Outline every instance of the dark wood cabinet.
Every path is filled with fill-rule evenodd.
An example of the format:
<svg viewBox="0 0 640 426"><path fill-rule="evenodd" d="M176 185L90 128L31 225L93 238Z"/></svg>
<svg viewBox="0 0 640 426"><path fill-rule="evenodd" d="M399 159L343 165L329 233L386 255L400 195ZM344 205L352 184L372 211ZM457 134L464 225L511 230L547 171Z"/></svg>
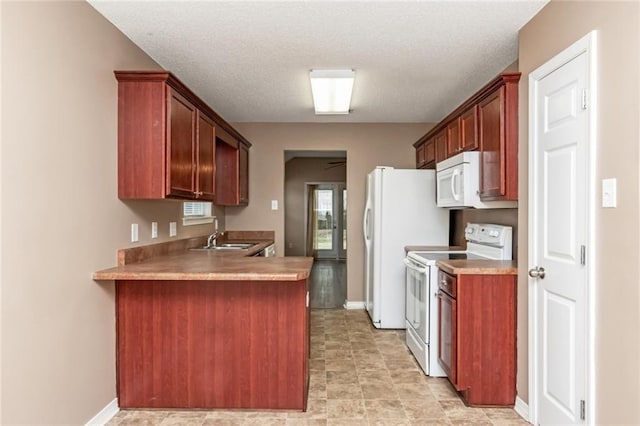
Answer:
<svg viewBox="0 0 640 426"><path fill-rule="evenodd" d="M480 150L480 174L479 178L480 198L485 201L517 201L518 170L517 161L518 139L518 84L521 73L505 73L498 76L457 108L415 143L417 168L427 168L430 164L426 154L428 141L434 141L434 164L462 151ZM425 154L419 154L417 150L423 150ZM419 161L424 157L424 163Z"/></svg>
<svg viewBox="0 0 640 426"><path fill-rule="evenodd" d="M461 128L461 121L459 117L449 123L446 130L447 136L447 156L451 156L458 153L462 151Z"/></svg>
<svg viewBox="0 0 640 426"><path fill-rule="evenodd" d="M438 133L434 136L435 156L435 162L437 163L447 158L448 157L447 140L447 133L445 128Z"/></svg>
<svg viewBox="0 0 640 426"><path fill-rule="evenodd" d="M519 75L513 78L506 78L491 92L479 102L478 109L480 157L480 197L484 200L517 200L518 196L517 151L518 147L517 128Z"/></svg>
<svg viewBox="0 0 640 426"><path fill-rule="evenodd" d="M470 151L477 150L479 146L478 143L478 133L477 122L478 108L476 104L460 116L461 148L462 151Z"/></svg>
<svg viewBox="0 0 640 426"><path fill-rule="evenodd" d="M426 164L425 157L426 143L422 144L416 148L416 168L424 168L425 164Z"/></svg>
<svg viewBox="0 0 640 426"><path fill-rule="evenodd" d="M249 197L249 148L241 143L239 147L239 204L244 205L248 203Z"/></svg>
<svg viewBox="0 0 640 426"><path fill-rule="evenodd" d="M435 138L430 138L417 146L416 151L416 168L427 169L431 169L435 168L436 158L436 151Z"/></svg>
<svg viewBox="0 0 640 426"><path fill-rule="evenodd" d="M215 204L219 205L232 206L244 205L248 204L249 196L248 190L249 184L249 150L247 146L235 140L218 138L216 144L217 153L216 158L217 175Z"/></svg>
<svg viewBox="0 0 640 426"><path fill-rule="evenodd" d="M212 120L199 112L198 117L197 160L197 169L198 174L196 191L199 193L199 198L203 200L213 201L215 193L215 176L216 172L215 163L215 125Z"/></svg>
<svg viewBox="0 0 640 426"><path fill-rule="evenodd" d="M218 134L234 139L237 147L239 139L248 150L250 143L246 140L192 92L170 73L164 72L114 71L118 82L118 196L122 199L154 199L175 198L189 200L214 201L216 190L222 186L217 184L216 138ZM239 166L237 158L234 163L237 171ZM234 190L238 192L237 181Z"/></svg>
<svg viewBox="0 0 640 426"><path fill-rule="evenodd" d="M197 198L196 182L197 162L196 132L197 124L196 118L198 114L196 107L181 95L170 88L167 88L168 98L167 113L168 117L167 134L167 196L190 198Z"/></svg>
<svg viewBox="0 0 640 426"><path fill-rule="evenodd" d="M309 381L309 330L308 281L120 281L116 282L117 394L120 408L263 409L306 410Z"/></svg>
<svg viewBox="0 0 640 426"><path fill-rule="evenodd" d="M440 270L438 278L439 286L438 301L439 313L438 358L450 381L468 405L487 406L514 406L516 394L516 275L470 275L462 274L454 276Z"/></svg>

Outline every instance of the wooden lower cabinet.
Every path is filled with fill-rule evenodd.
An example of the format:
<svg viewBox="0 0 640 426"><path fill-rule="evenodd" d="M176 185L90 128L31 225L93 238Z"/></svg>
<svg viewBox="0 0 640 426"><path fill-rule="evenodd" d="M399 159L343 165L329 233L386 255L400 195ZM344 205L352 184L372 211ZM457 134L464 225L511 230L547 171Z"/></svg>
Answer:
<svg viewBox="0 0 640 426"><path fill-rule="evenodd" d="M450 381L460 393L465 403L472 406L511 406L515 405L516 389L516 275L451 275L441 270L439 274L439 361L447 373ZM446 282L450 287L443 287Z"/></svg>
<svg viewBox="0 0 640 426"><path fill-rule="evenodd" d="M297 281L116 281L117 360L117 390L120 408L194 408L273 409L306 410L309 380L309 309L306 305L307 280Z"/></svg>

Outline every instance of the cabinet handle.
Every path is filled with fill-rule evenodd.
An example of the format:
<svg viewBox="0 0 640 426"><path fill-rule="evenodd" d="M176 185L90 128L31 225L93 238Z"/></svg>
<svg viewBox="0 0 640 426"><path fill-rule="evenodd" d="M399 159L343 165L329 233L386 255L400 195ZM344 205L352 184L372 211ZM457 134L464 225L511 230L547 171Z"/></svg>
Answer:
<svg viewBox="0 0 640 426"><path fill-rule="evenodd" d="M440 284L444 286L447 286L448 284L446 280L444 279L442 279Z"/></svg>

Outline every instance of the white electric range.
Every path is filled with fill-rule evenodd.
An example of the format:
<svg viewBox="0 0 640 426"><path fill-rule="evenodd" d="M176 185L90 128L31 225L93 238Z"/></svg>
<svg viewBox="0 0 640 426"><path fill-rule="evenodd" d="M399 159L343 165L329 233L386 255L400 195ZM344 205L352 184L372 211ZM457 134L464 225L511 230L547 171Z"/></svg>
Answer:
<svg viewBox="0 0 640 426"><path fill-rule="evenodd" d="M438 306L437 301L438 285L437 281L438 273L437 260L458 259L479 259L508 260L512 259L512 228L508 226L490 224L468 223L465 228L466 250L409 251L404 260L406 271L406 343L423 370L429 376L442 377L447 376L438 361Z"/></svg>

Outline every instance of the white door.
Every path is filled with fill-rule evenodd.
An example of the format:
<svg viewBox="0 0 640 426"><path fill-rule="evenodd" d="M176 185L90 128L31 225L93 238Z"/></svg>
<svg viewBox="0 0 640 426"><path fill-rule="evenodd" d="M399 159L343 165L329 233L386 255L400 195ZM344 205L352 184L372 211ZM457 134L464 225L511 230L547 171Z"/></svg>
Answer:
<svg viewBox="0 0 640 426"><path fill-rule="evenodd" d="M529 278L533 299L532 310L533 355L534 387L537 412L531 420L540 425L584 423L584 402L586 398L586 302L588 273L583 252L589 239L587 218L589 186L588 163L588 118L584 94L588 84L589 68L588 55L584 52L547 73L531 79L531 95L530 100L532 133L530 153L530 205Z"/></svg>
<svg viewBox="0 0 640 426"><path fill-rule="evenodd" d="M346 189L344 183L327 183L323 184L318 184L313 193L315 200L316 211L314 217L316 222L314 228L315 232L313 236L316 250L316 257L319 259L346 259Z"/></svg>

